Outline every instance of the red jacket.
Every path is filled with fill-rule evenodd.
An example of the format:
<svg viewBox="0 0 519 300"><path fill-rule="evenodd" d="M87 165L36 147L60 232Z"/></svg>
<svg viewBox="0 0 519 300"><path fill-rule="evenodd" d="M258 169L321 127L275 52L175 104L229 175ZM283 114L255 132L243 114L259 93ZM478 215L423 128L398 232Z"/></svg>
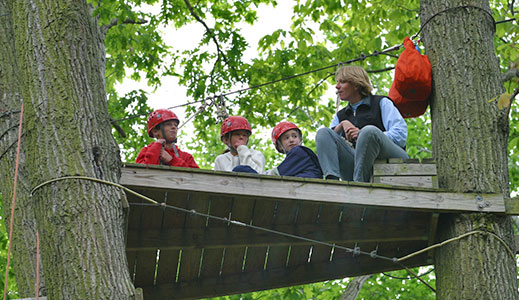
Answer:
<svg viewBox="0 0 519 300"><path fill-rule="evenodd" d="M142 149L138 155L136 162L143 164L150 164L159 165L161 164L160 157L160 152L163 144L157 142L153 142L147 146ZM181 151L175 144L174 146L178 150L179 157L176 156L173 149L165 149L173 158L168 165L171 166L193 168L199 168L199 167L194 160L192 155L186 152Z"/></svg>

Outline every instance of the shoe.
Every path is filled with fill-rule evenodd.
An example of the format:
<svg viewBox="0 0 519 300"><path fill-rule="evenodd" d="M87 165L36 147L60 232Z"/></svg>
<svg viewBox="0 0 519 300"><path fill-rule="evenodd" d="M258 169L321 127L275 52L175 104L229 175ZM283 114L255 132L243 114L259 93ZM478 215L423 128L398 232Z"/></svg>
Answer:
<svg viewBox="0 0 519 300"><path fill-rule="evenodd" d="M340 178L334 175L328 175L324 178L327 180L340 180Z"/></svg>

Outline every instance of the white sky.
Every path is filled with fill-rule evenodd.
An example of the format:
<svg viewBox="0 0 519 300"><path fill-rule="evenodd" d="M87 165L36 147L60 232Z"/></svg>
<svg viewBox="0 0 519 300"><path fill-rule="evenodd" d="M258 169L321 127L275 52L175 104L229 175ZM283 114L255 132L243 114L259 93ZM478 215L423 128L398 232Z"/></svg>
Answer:
<svg viewBox="0 0 519 300"><path fill-rule="evenodd" d="M287 0L281 0L275 8L261 4L257 11L258 20L254 26L247 24L242 24L242 33L249 43L249 47L244 54L244 59L247 60L255 57L257 47L259 39L265 35L279 29L289 30L291 25L292 7L295 1ZM186 88L178 84L177 78L169 76L162 78L162 86L155 91L147 85L145 81L137 82L130 79L125 79L123 83L115 86L121 96L135 89L141 89L148 92L148 104L152 109L167 108L196 100L186 96ZM176 50L182 51L193 48L199 41L204 33L205 29L202 24L196 22L182 28L182 30L175 30L172 26L163 29L165 42L169 45L174 45ZM183 108L175 108L173 111L177 114L182 121L186 120L185 113ZM194 128L187 123L183 129L182 127L183 134L189 133ZM324 98L335 97L335 91L334 87L330 87L329 92ZM156 11L160 8L151 8L150 11ZM211 21L207 20L208 25L211 27Z"/></svg>

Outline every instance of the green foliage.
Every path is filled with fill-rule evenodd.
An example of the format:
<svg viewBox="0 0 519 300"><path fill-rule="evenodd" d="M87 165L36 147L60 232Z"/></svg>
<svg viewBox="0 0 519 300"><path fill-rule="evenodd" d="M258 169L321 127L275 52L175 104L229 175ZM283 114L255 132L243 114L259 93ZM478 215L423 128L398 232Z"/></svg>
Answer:
<svg viewBox="0 0 519 300"><path fill-rule="evenodd" d="M258 299L287 300L289 299L294 300L301 299L309 300L313 299L326 300L330 300L337 299L344 289L345 285L342 280L337 280L333 281L328 281L305 285L287 287L285 288L275 289L255 292L244 294L240 294L220 297L212 298L208 298L206 299L219 300L254 300Z"/></svg>
<svg viewBox="0 0 519 300"><path fill-rule="evenodd" d="M182 144L187 145L201 168L213 168L214 158L226 148L219 138L219 126L215 104L218 96L223 94L229 115L241 115L248 118L254 130L249 145L265 154L268 170L282 161L283 155L276 152L268 136L273 126L281 120L288 120L298 124L305 136L305 145L315 149L314 135L319 127L328 126L335 112L335 99L325 99L324 94L335 85L333 73L339 63L370 54L401 43L405 36L412 36L420 29L419 2L408 0L364 0L343 2L332 0L295 0L291 17L291 28L275 30L259 39L257 55L247 60L243 55L250 45L240 29L243 23L258 25L256 11L259 5L276 5L275 0L191 1L192 13L183 0L160 1L160 10L155 13L146 12L146 4L159 3L155 0L118 1L114 0L93 0L100 24L110 24L115 18L117 25L109 29L105 41L107 53L106 77L110 113L115 120L137 115L143 116L118 122L129 137L123 138L114 133L122 151L124 160L133 161L139 149L150 141L145 130L145 115L152 110L146 105L147 95L139 90L120 97L113 87L125 77L145 79L150 86L160 86L162 76L176 76L180 84L188 88L187 95L193 102L205 99L206 109L198 114L200 103L187 106L188 116L197 113L193 121L196 138L186 141L186 131L179 136ZM383 275L376 275L367 282L361 293L362 299L432 299L435 295L417 280L395 280ZM331 281L315 284L223 297L217 299L337 299L344 289L344 281ZM496 25L495 46L502 72L519 67L518 25L516 21ZM427 113L422 117L406 120L409 130L407 150L412 158L431 158L431 116ZM397 58L389 55L378 55L354 62L368 70L377 94L387 94L392 81L391 72L377 72L394 66ZM519 107L512 101L510 116L509 164L511 191L519 192ZM196 24L205 30L197 46L181 52L177 44L166 46L161 33L164 27L182 30L189 24ZM490 4L495 21L515 18L506 0L491 0ZM506 93L512 94L519 84L516 78L505 83ZM147 20L145 24L128 24L125 20ZM408 276L405 271L391 272L402 277ZM323 70L297 76L318 68ZM434 286L434 276L426 280ZM209 27L208 31L200 21Z"/></svg>
<svg viewBox="0 0 519 300"><path fill-rule="evenodd" d="M5 282L5 276L7 264L8 242L8 233L5 226L4 218L0 216L0 292L3 296L4 292ZM18 295L16 281L12 266L10 264L8 276L7 295L7 299L15 299L19 298ZM0 193L0 210L2 210L2 196Z"/></svg>
<svg viewBox="0 0 519 300"><path fill-rule="evenodd" d="M383 274L379 274L370 278L364 285L357 299L381 300L392 299L401 299L405 300L418 299L424 300L429 299L433 300L436 299L436 294L424 284L417 279L413 277L405 270L399 270L401 271L396 271ZM434 272L420 277L426 282L434 288L435 284L435 279ZM420 275L426 273L429 268L419 268L423 271L418 272L418 268L411 270L416 274ZM410 278L408 279L399 279L401 278Z"/></svg>
<svg viewBox="0 0 519 300"><path fill-rule="evenodd" d="M408 300L421 299L425 300L430 299L436 299L436 294L424 284L404 270L391 272L376 274L371 277L364 285L356 299L375 300L398 299ZM241 294L211 298L206 298L213 300L248 300L259 299L300 300L316 299L323 300L332 300L339 299L340 295L344 292L350 279L328 281L311 284L254 292L245 294ZM435 284L435 277L434 272L426 274L433 267L423 267L410 270L418 275L428 284L434 288Z"/></svg>

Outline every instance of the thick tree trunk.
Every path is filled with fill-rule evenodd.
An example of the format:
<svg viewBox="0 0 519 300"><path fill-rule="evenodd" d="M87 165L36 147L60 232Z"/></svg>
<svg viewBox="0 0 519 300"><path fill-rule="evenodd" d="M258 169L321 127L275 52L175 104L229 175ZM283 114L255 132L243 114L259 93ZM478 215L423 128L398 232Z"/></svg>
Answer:
<svg viewBox="0 0 519 300"><path fill-rule="evenodd" d="M0 97L0 190L2 194L5 226L8 230L11 217L11 206L13 195L14 179L16 163L16 153L21 103L21 83L16 61L16 53L12 20L5 0L0 0L0 45ZM13 231L10 241L12 257L11 266L15 271L19 294L23 296L35 296L36 262L36 228L33 202L29 197L30 188L24 150L27 146L23 137L22 138L18 175ZM40 277L40 295L45 294L45 285L43 277Z"/></svg>
<svg viewBox="0 0 519 300"><path fill-rule="evenodd" d="M509 196L508 187L507 153L508 125L504 111L499 111L494 103L488 103L488 100L504 92L497 59L494 53L493 36L495 29L488 0L465 1L457 0L422 0L421 5L421 16L424 27L422 37L433 68L433 91L431 109L432 114L433 152L437 161L439 186L462 192L496 192ZM488 235L476 234L438 249L435 253L435 267L437 278L437 299L518 299L515 260L497 239ZM438 239L443 240L474 230L488 231L500 236L513 250L513 235L510 217L482 214L445 215L439 220Z"/></svg>
<svg viewBox="0 0 519 300"><path fill-rule="evenodd" d="M84 1L49 0L45 1L30 0L26 1L0 0L7 3L9 10L8 18L12 20L16 56L14 72L19 74L21 97L25 104L24 138L25 162L22 180L25 190L54 178L75 175L94 177L118 183L120 173L120 159L117 146L111 134L107 109L104 82L104 60L105 54L103 37L92 14L92 8ZM34 207L36 227L40 237L43 274L46 281L47 293L50 299L131 299L134 293L128 270L125 253L122 204L123 192L114 187L85 180L64 180L46 184L35 192L28 200Z"/></svg>

